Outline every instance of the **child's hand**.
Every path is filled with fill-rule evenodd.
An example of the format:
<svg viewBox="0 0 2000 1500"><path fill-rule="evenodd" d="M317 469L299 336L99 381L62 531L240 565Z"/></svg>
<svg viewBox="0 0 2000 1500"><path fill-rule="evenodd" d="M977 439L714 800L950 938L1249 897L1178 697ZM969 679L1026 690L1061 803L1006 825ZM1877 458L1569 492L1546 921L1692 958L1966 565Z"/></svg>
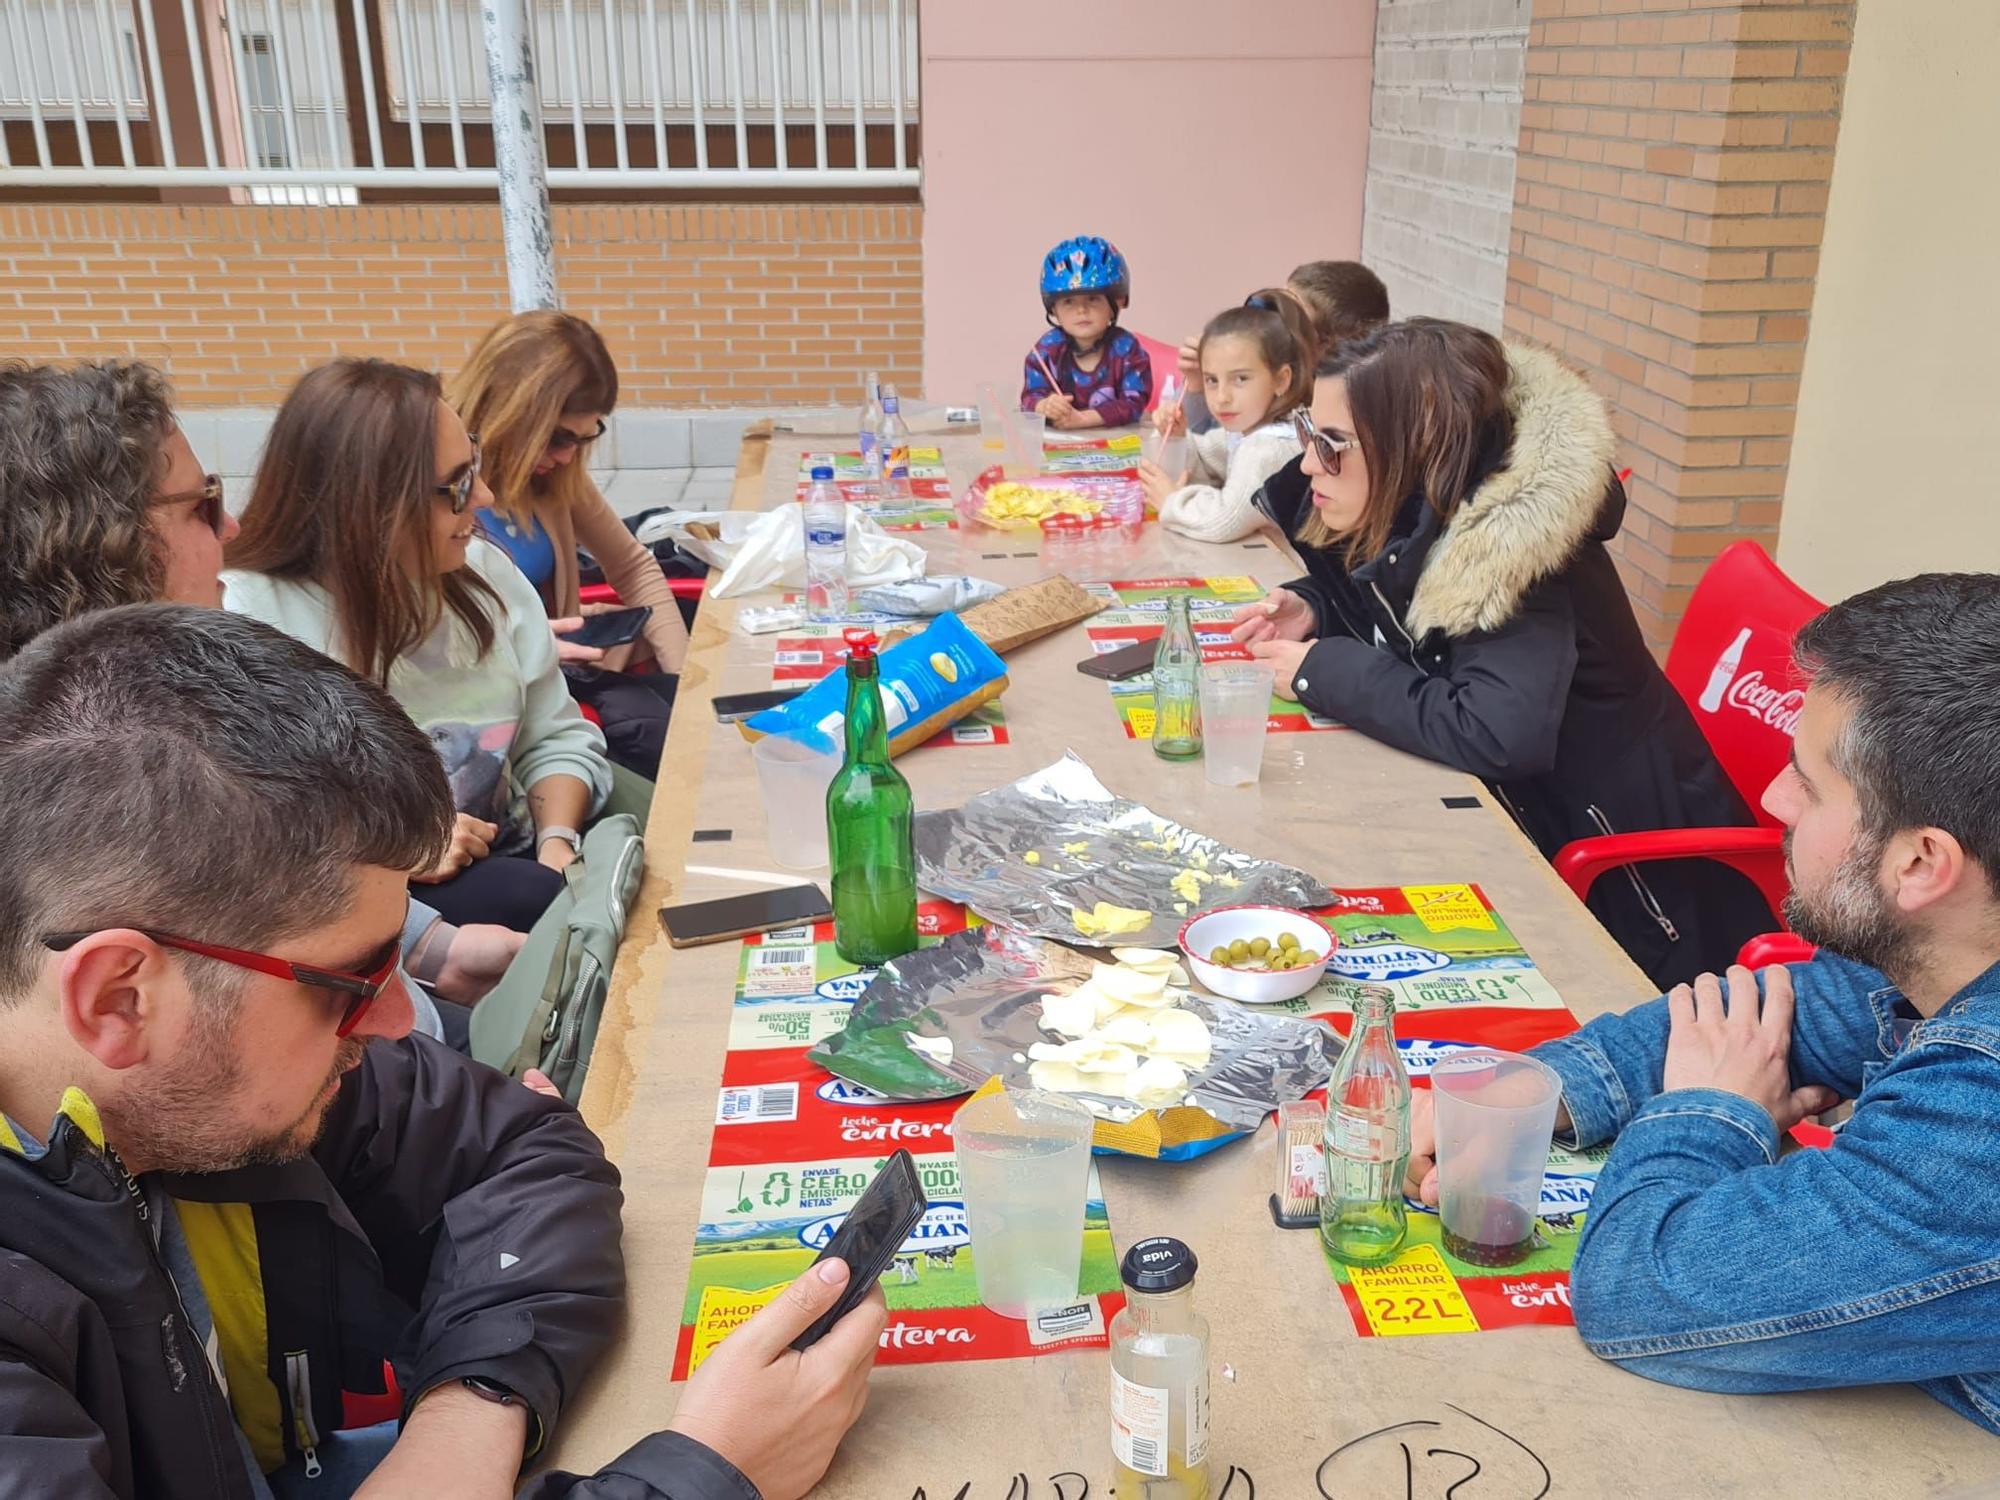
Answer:
<svg viewBox="0 0 2000 1500"><path fill-rule="evenodd" d="M1185 417L1180 402L1157 406L1152 414L1152 423L1157 434L1164 439L1181 435L1186 429Z"/></svg>
<svg viewBox="0 0 2000 1500"><path fill-rule="evenodd" d="M1035 410L1044 416L1051 423L1060 426L1064 416L1074 412L1073 403L1066 393L1055 392L1038 402Z"/></svg>
<svg viewBox="0 0 2000 1500"><path fill-rule="evenodd" d="M1137 473L1148 500L1156 510L1163 504L1164 500L1185 485L1186 473L1170 476L1150 460L1142 458L1138 466Z"/></svg>
<svg viewBox="0 0 2000 1500"><path fill-rule="evenodd" d="M1072 430L1099 427L1104 425L1101 413L1094 409L1072 409L1058 415L1054 425L1063 430Z"/></svg>
<svg viewBox="0 0 2000 1500"><path fill-rule="evenodd" d="M1194 380L1200 377L1199 351L1200 341L1199 336L1190 336L1179 348L1177 359L1178 368L1184 376Z"/></svg>

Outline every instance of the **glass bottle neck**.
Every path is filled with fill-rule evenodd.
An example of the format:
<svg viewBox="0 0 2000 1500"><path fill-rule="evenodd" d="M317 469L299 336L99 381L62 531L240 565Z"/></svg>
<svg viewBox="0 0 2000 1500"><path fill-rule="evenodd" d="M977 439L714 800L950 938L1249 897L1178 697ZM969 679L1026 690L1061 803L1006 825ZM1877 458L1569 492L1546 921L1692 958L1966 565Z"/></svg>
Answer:
<svg viewBox="0 0 2000 1500"><path fill-rule="evenodd" d="M1187 1286L1168 1292L1148 1293L1126 1286L1127 1309L1137 1330L1142 1333L1165 1334L1190 1331L1192 1315L1192 1282Z"/></svg>
<svg viewBox="0 0 2000 1500"><path fill-rule="evenodd" d="M847 763L887 762L887 745L878 683L879 671L877 660L873 656L859 660L850 660L847 667L848 681L844 729L846 757Z"/></svg>

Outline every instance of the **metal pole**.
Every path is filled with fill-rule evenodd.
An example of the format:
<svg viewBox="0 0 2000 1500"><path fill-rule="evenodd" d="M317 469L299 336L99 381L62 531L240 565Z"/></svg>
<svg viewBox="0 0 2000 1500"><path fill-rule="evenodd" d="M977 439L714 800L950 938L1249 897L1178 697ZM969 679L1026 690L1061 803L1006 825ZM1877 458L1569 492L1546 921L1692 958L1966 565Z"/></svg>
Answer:
<svg viewBox="0 0 2000 1500"><path fill-rule="evenodd" d="M553 260L553 239L539 86L536 78L527 0L481 0L481 12L492 105L491 114L511 299L514 312L558 307Z"/></svg>

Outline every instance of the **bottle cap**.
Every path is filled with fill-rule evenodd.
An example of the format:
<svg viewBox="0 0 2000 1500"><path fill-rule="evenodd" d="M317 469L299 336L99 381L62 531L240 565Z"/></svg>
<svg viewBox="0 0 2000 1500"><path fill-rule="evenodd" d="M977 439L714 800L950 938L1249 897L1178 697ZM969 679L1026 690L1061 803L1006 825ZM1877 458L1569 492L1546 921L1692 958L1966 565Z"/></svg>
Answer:
<svg viewBox="0 0 2000 1500"><path fill-rule="evenodd" d="M810 471L810 479L815 482L832 480L834 475L833 468L829 465L813 465Z"/></svg>
<svg viewBox="0 0 2000 1500"><path fill-rule="evenodd" d="M849 628L843 631L843 641L847 647L850 660L864 660L874 658L880 641L873 631L865 628Z"/></svg>
<svg viewBox="0 0 2000 1500"><path fill-rule="evenodd" d="M1199 1263L1193 1251L1179 1240L1169 1237L1151 1237L1135 1244L1126 1252L1120 1273L1124 1284L1135 1291L1150 1293L1170 1292L1186 1287L1194 1280Z"/></svg>

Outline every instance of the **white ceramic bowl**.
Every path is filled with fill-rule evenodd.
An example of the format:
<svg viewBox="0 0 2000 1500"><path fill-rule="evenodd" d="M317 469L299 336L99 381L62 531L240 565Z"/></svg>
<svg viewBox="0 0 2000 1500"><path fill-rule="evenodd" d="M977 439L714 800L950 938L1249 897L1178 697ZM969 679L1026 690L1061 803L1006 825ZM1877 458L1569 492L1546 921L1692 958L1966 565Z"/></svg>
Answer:
<svg viewBox="0 0 2000 1500"><path fill-rule="evenodd" d="M1316 918L1287 908L1265 905L1247 905L1214 909L1191 919L1180 928L1178 942L1193 978L1213 993L1245 1003L1270 1004L1297 998L1312 989L1321 979L1337 941L1332 931ZM1285 931L1297 937L1302 948L1320 954L1317 964L1277 971L1213 963L1207 956L1211 950L1236 940L1262 937L1275 941Z"/></svg>

